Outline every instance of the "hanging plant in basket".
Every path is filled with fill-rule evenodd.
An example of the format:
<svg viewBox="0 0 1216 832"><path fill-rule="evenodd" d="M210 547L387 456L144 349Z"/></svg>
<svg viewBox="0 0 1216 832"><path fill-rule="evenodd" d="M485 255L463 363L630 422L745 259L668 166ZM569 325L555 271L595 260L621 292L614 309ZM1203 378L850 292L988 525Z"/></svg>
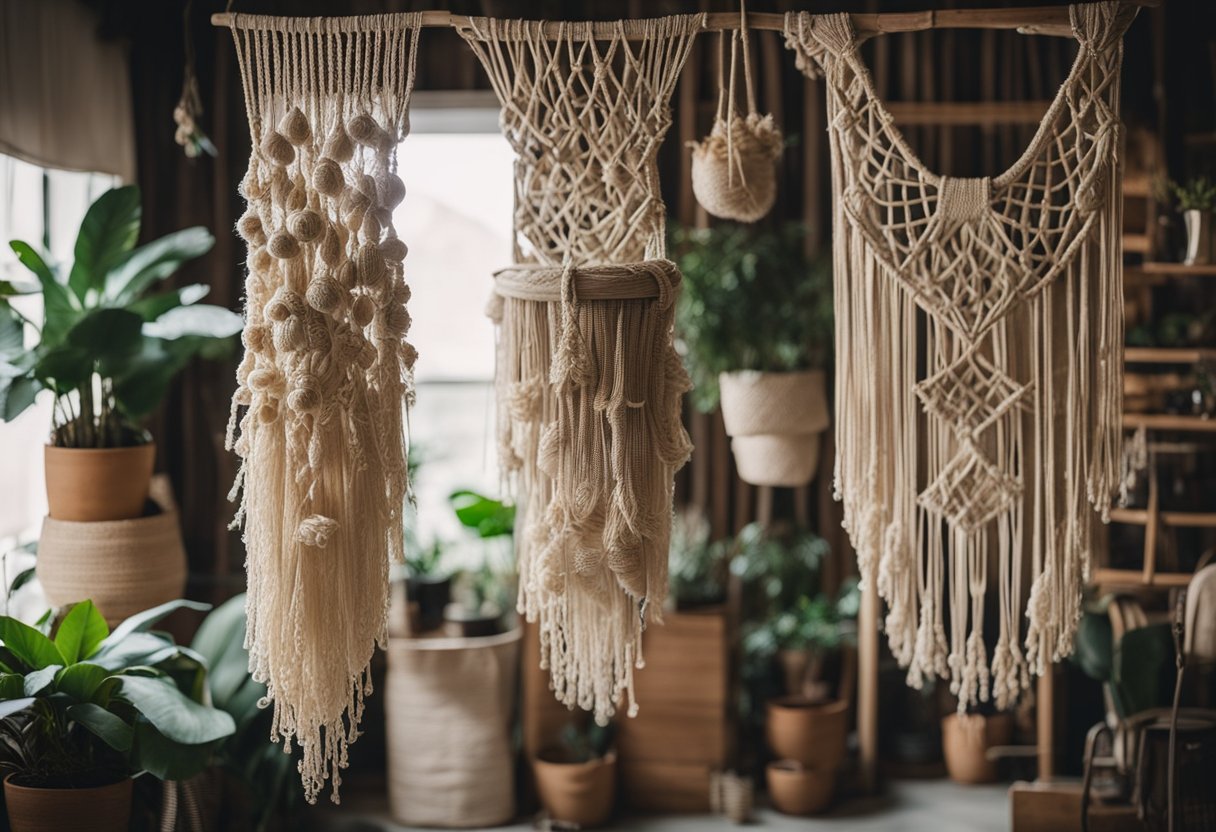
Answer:
<svg viewBox="0 0 1216 832"><path fill-rule="evenodd" d="M775 201L777 185L777 166L783 150L783 136L771 115L760 115L757 111L751 65L745 6L741 5L741 27L731 35L729 84L723 84L726 32L720 33L719 96L714 125L709 136L700 142L689 142L692 153L692 187L698 202L713 216L750 223L759 220L770 211ZM740 115L735 111L736 72L740 44L748 105L747 115Z"/></svg>
<svg viewBox="0 0 1216 832"><path fill-rule="evenodd" d="M676 230L674 244L685 287L677 308L677 329L682 353L695 386L691 398L701 412L711 412L720 402L740 478L756 485L795 486L809 482L817 466L821 433L829 426L824 371L832 337L831 264L827 258L811 259L804 254L802 227L792 224L776 231L727 225L710 229Z"/></svg>

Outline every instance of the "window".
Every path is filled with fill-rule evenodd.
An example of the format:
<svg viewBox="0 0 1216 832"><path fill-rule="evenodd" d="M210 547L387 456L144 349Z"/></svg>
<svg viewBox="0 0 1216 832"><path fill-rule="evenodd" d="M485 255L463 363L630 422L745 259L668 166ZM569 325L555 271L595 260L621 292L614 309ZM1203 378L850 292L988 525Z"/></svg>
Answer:
<svg viewBox="0 0 1216 832"><path fill-rule="evenodd" d="M450 543L449 566L468 565L482 553L455 519L447 497L456 488L472 488L496 497L500 491L495 454L493 401L494 329L484 313L492 285L492 272L511 262L514 154L497 127L498 105L481 94L417 94L412 106L412 131L399 150L399 166L408 194L393 218L400 236L411 248L405 264L413 325L408 338L419 351L417 404L411 413L411 436L421 462L415 485L417 511L413 525L421 542L437 539Z"/></svg>

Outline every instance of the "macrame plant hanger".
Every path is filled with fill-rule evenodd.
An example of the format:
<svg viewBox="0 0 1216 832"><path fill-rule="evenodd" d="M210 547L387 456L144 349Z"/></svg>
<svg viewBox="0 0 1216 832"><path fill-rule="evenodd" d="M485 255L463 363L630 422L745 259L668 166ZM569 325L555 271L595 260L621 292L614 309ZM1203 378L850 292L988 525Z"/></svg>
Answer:
<svg viewBox="0 0 1216 832"><path fill-rule="evenodd" d="M284 18L230 14L254 149L240 189L249 206L236 227L249 246L244 343L227 442L243 460L232 497L243 491L235 524L243 523L248 575L247 638L253 678L266 683L274 708L272 738L302 746L300 770L306 798L313 803L329 778L336 803L348 746L358 735L364 697L372 692L369 664L375 647L386 642L389 561L403 555L403 511L408 491L405 409L412 400L415 351L404 339L410 323L403 263L407 249L393 229L392 211L404 198L405 186L396 173L395 149L406 133L421 19L417 14L338 18Z"/></svg>
<svg viewBox="0 0 1216 832"><path fill-rule="evenodd" d="M646 623L657 619L665 599L674 474L692 450L681 422L680 399L690 384L672 344L674 300L681 278L674 264L664 258L664 213L655 154L671 122L669 100L703 15L602 24L470 19L458 28L488 72L502 106L501 127L515 151L515 266L497 273L491 315L498 323L497 387L499 454L506 484L524 507L516 544L520 575L519 611L538 626L542 662L558 700L590 711L604 724L624 695L633 714L632 672L642 664L641 633Z"/></svg>
<svg viewBox="0 0 1216 832"><path fill-rule="evenodd" d="M927 169L903 140L858 53L859 40L849 15L787 14L786 40L807 76L824 78L827 91L834 202L837 451L835 488L862 573L890 605L885 624L891 647L914 687L933 676L949 678L961 711L991 697L1004 710L1029 686L1029 676L1070 653L1089 564L1093 526L1119 484L1123 345L1119 85L1123 32L1137 11L1130 3L1104 2L1070 6L1067 14L1080 52L1023 157L999 177L968 179L940 176ZM983 636L984 600L990 577L998 584L1000 632L990 664ZM1031 582L1022 650L1022 570L1029 567ZM995 553L996 576L989 575L989 553Z"/></svg>

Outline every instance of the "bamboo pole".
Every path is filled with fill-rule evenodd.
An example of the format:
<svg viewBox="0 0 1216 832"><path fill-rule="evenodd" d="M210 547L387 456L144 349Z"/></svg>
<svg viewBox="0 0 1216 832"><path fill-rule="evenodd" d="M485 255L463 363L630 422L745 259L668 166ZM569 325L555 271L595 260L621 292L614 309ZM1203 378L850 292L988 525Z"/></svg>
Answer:
<svg viewBox="0 0 1216 832"><path fill-rule="evenodd" d="M914 12L872 13L851 13L854 31L863 38L882 34L956 28L1011 29L1026 33L1069 36L1071 32L1068 8L1064 6L1044 6L1040 7L988 9L954 9ZM611 38L618 34L618 21L595 21L565 22L551 21L545 27L545 35L556 38L569 31L590 32L596 37ZM421 11L423 27L470 28L470 17L439 10ZM784 15L773 13L747 13L747 26L757 30L784 31ZM732 12L707 13L705 31L735 30L740 27L740 14ZM231 27L238 15L231 13L218 13L211 16L212 25ZM1122 0L1128 4L1144 7L1157 7L1162 0Z"/></svg>

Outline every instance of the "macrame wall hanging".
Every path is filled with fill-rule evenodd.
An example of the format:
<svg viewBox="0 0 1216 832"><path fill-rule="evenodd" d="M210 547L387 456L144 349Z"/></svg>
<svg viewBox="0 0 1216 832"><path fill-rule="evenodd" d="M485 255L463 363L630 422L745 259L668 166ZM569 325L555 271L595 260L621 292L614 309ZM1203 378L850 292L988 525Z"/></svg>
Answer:
<svg viewBox="0 0 1216 832"><path fill-rule="evenodd" d="M1070 21L1080 48L1075 63L1025 153L1009 170L993 178L963 179L936 175L912 153L877 94L848 15L787 14L786 37L804 73L826 80L834 193L837 449L835 486L863 575L873 579L890 608L885 624L892 649L915 687L931 676L948 677L962 709L993 697L998 707L1010 707L1035 673L1071 652L1097 509L1104 517L1119 479L1122 366L1121 168L1118 105L1123 32L1135 13L1134 7L1109 2L1070 6ZM990 664L983 637L983 604L990 576L998 584L1000 631ZM1023 565L1031 571L1024 652L1020 646ZM990 552L998 571L989 576Z"/></svg>
<svg viewBox="0 0 1216 832"><path fill-rule="evenodd" d="M410 323L402 262L408 250L392 228L392 212L406 192L396 172L395 148L407 132L420 20L419 15L318 19L231 15L254 149L241 190L249 204L237 227L249 246L243 359L227 439L243 461L233 495L244 489L236 523L244 523L248 579L248 646L253 677L266 683L274 707L273 738L299 742L303 753L300 769L306 798L312 803L331 777L334 802L370 686L369 663L376 645L386 642L389 560L403 555L403 510L408 491L404 411L412 396L413 349L404 339Z"/></svg>
<svg viewBox="0 0 1216 832"><path fill-rule="evenodd" d="M689 142L692 154L691 175L693 191L698 203L714 217L755 223L771 210L777 194L777 166L783 150L783 137L771 114L762 116L758 113L751 65L746 6L741 2L739 28L728 34L726 30L719 32L719 95L715 120L710 135L700 142ZM740 46L748 112L743 116L736 112L736 81ZM730 37L729 82L724 81L723 72L727 62L725 42Z"/></svg>
<svg viewBox="0 0 1216 832"><path fill-rule="evenodd" d="M700 15L602 24L469 19L460 31L485 67L502 105L501 127L516 153L515 267L498 272L491 312L499 327L497 382L499 453L508 488L517 493L524 510L517 542L521 613L538 624L542 660L560 702L592 711L603 724L624 695L633 713L632 671L641 664L641 633L646 623L657 619L667 593L667 555L674 474L692 450L681 422L680 398L690 384L672 344L673 303L681 279L675 265L663 258L665 209L660 196L656 154L670 123L669 98L704 18Z"/></svg>

